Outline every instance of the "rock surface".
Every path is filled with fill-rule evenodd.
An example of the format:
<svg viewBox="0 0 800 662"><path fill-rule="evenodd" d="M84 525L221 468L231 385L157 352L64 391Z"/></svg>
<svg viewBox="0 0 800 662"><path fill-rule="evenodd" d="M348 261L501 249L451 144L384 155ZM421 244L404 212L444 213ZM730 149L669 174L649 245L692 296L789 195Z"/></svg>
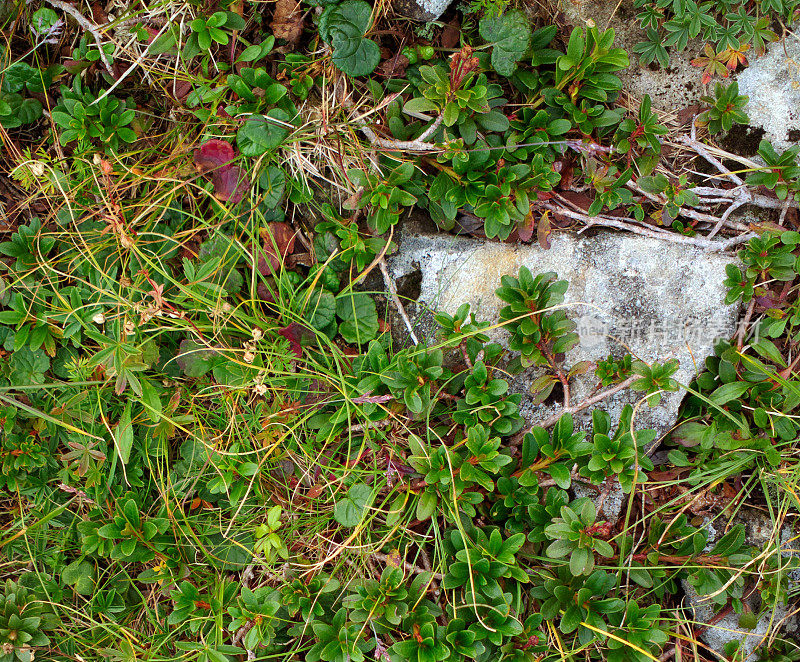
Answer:
<svg viewBox="0 0 800 662"><path fill-rule="evenodd" d="M703 43L696 39L691 41L688 48L682 52L671 51L668 68L642 66L633 50L636 44L645 40L646 35L636 17L640 10L635 7L634 0L560 0L559 5L574 26L584 26L591 22L601 29L613 28L615 32L614 46L622 48L629 54L631 64L626 70L615 73L622 79L624 92L633 97L632 105L635 110L645 94L650 95L654 107L663 113L674 114L699 101L704 92L701 82L703 72L690 64L691 59L702 51Z"/></svg>
<svg viewBox="0 0 800 662"><path fill-rule="evenodd" d="M749 65L738 77L740 94L749 95L749 101L745 109L750 119L751 126L761 127L765 130L764 138L771 141L776 148L785 149L800 141L800 40L792 35L781 42L772 44L766 55L752 60Z"/></svg>
<svg viewBox="0 0 800 662"><path fill-rule="evenodd" d="M793 632L796 626L795 619L788 616L785 605L778 605L775 609L764 611L753 629L746 629L739 624L740 616L735 613L730 613L711 624L700 634L700 638L712 649L722 655L727 644L740 641L741 658L745 662L754 662L758 657L757 650L767 645L779 628ZM705 625L714 618L716 611L709 600L698 595L692 586L683 580L682 584L695 621Z"/></svg>
<svg viewBox="0 0 800 662"><path fill-rule="evenodd" d="M740 642L743 662L754 662L758 657L759 648L766 647L780 629L782 637L796 639L798 624L796 614L788 614L786 604L781 602L772 609L765 609L754 628L748 629L739 624L740 615L731 613L716 621L715 615L719 608L713 606L709 596L699 595L694 587L684 580L681 582L686 598L685 605L690 611L687 617L699 624L708 625L699 636L710 648L722 655L728 643ZM727 520L724 516L719 519L707 517L702 526L709 532L708 543L705 552L709 552L730 525L744 523L746 544L756 547L765 554L780 553L783 557L797 556L796 537L789 526L778 528L766 514L756 509L744 506L737 512L732 521L726 524ZM756 613L762 610L761 595L757 590L749 593L745 601L749 608ZM800 574L796 569L788 573L790 591L794 590Z"/></svg>
<svg viewBox="0 0 800 662"><path fill-rule="evenodd" d="M450 4L452 0L395 0L393 6L398 13L405 17L420 21L432 21L438 19L445 10Z"/></svg>
<svg viewBox="0 0 800 662"><path fill-rule="evenodd" d="M569 367L582 360L592 361L629 352L648 363L677 357L681 365L674 378L687 385L713 351L713 339L731 336L735 330L738 308L724 305L724 268L731 258L657 240L630 235L601 232L590 238L562 234L553 236L549 251L536 246L503 244L439 234L431 235L408 228L401 239L400 249L390 266L396 280L416 274L421 287L415 314L420 336L431 336L430 318L420 307L452 313L464 302L469 302L478 319L496 323L503 304L494 294L502 275L516 275L523 264L534 273L553 271L570 284L565 299L578 326L581 343L567 354L564 366ZM636 409L635 422L638 428L653 428L663 435L673 424L684 393L664 393L660 406L652 408L641 402ZM523 400L521 411L529 422L540 420L560 409L560 402L536 406L530 398ZM592 371L574 380L572 402L576 403L593 393L597 381ZM638 402L641 396L625 391L603 402L615 422L625 404ZM511 387L524 394L540 372L531 368L518 375ZM575 416L578 426L591 422L589 410ZM492 332L501 340L507 333L500 328Z"/></svg>

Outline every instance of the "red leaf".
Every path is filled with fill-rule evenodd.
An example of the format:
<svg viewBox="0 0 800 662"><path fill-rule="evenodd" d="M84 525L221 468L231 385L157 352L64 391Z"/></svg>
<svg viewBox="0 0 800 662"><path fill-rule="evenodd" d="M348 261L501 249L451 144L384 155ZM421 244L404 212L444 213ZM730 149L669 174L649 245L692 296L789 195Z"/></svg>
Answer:
<svg viewBox="0 0 800 662"><path fill-rule="evenodd" d="M268 223L260 232L263 243L263 249L258 261L258 269L262 275L268 276L276 272L280 267L287 255L293 252L295 243L295 233L287 223L281 222Z"/></svg>
<svg viewBox="0 0 800 662"><path fill-rule="evenodd" d="M211 178L214 188L215 197L223 201L228 201L235 204L241 201L249 188L250 184L247 177L238 166L225 166L216 170L211 174Z"/></svg>
<svg viewBox="0 0 800 662"><path fill-rule="evenodd" d="M148 33L148 37L146 43L151 44L159 35L159 30L153 27L149 26L144 26L145 31Z"/></svg>
<svg viewBox="0 0 800 662"><path fill-rule="evenodd" d="M291 350L298 358L302 356L302 347L300 343L301 335L303 328L300 324L293 322L287 326L278 330L278 334L289 340Z"/></svg>
<svg viewBox="0 0 800 662"><path fill-rule="evenodd" d="M211 139L202 145L195 152L194 156L197 167L204 174L210 173L215 195L219 200L228 201L234 204L240 202L249 188L250 182L240 167L231 164L236 156L234 149L230 143L219 139Z"/></svg>
<svg viewBox="0 0 800 662"><path fill-rule="evenodd" d="M274 297L272 293L266 286L264 283L258 283L257 288L257 293L260 298L264 301L268 303L274 303L275 301Z"/></svg>
<svg viewBox="0 0 800 662"><path fill-rule="evenodd" d="M226 141L219 139L211 139L202 145L195 152L195 161L199 168L204 172L214 169L217 169L229 164L234 160L235 156L234 150L231 144Z"/></svg>

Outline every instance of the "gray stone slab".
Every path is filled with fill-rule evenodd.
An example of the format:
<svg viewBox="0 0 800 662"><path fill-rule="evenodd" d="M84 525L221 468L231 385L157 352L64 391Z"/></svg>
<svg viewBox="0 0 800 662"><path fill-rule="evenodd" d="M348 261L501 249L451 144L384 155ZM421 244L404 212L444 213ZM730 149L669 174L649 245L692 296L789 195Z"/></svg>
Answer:
<svg viewBox="0 0 800 662"><path fill-rule="evenodd" d="M565 299L578 326L581 343L567 354L565 366L584 360L594 361L627 352L648 363L675 358L681 362L676 378L681 384L688 384L712 352L715 338L730 338L736 329L738 306L725 306L725 267L733 258L667 242L626 234L603 232L591 237L554 234L549 251L534 245L512 245L440 234L427 234L406 230L390 266L396 280L419 271L421 280L419 302L415 314L421 336L433 331L424 324L429 318L419 308L453 312L463 303L468 301L479 319L496 323L503 304L494 294L502 275L516 275L523 264L534 273L552 271L570 283ZM663 435L673 424L684 393L665 393L659 406L651 408L641 402L636 409L635 423L639 428L652 427ZM576 403L591 394L598 383L592 372L573 381L572 403ZM520 410L531 423L559 410L559 404L533 406L529 397ZM626 391L602 403L615 421L625 403L636 403L641 399L635 394ZM533 368L517 376L511 388L524 393L540 372ZM589 427L589 411L575 417L578 426ZM507 334L502 328L491 332L501 343Z"/></svg>
<svg viewBox="0 0 800 662"><path fill-rule="evenodd" d="M739 624L739 615L731 613L712 623L700 634L700 638L713 650L722 655L727 644L740 641L741 658L745 662L755 662L758 658L758 650L768 644L779 629L794 633L796 626L796 619L787 615L787 607L783 604L777 604L775 608L765 610L752 630L744 628ZM709 624L718 610L709 599L698 595L694 588L684 580L681 581L690 608L695 620L698 624Z"/></svg>
<svg viewBox="0 0 800 662"><path fill-rule="evenodd" d="M394 0L393 6L400 15L419 21L432 21L438 19L450 4L452 0Z"/></svg>
<svg viewBox="0 0 800 662"><path fill-rule="evenodd" d="M785 149L800 141L800 40L792 33L784 41L772 44L765 55L751 59L749 66L738 76L739 92L750 97L745 110L750 119L751 126L760 127L765 130L764 138L771 141L777 149Z"/></svg>

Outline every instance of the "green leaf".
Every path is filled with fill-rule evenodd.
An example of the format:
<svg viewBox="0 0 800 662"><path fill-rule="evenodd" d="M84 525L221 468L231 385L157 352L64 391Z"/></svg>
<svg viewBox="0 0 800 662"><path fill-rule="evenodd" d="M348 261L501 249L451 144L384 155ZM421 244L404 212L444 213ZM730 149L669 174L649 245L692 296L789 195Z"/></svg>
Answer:
<svg viewBox="0 0 800 662"><path fill-rule="evenodd" d="M161 420L162 404L157 390L149 380L141 378L142 396L142 400L146 405L145 410L150 419L153 423L157 423Z"/></svg>
<svg viewBox="0 0 800 662"><path fill-rule="evenodd" d="M341 321L339 325L339 333L347 342L360 344L368 342L376 338L379 329L377 309L374 302L369 295L362 293L347 293L337 296L336 301L336 313Z"/></svg>
<svg viewBox="0 0 800 662"><path fill-rule="evenodd" d="M127 464L129 460L133 444L134 438L131 417L131 401L128 400L122 415L114 431L114 446L123 464Z"/></svg>
<svg viewBox="0 0 800 662"><path fill-rule="evenodd" d="M332 59L334 64L343 72L353 77L369 75L376 68L380 61L380 50L377 44L370 40L363 38L359 38L356 50L350 55L342 56L340 51L335 50Z"/></svg>
<svg viewBox="0 0 800 662"><path fill-rule="evenodd" d="M416 510L416 518L423 521L431 517L435 511L438 503L438 498L436 493L431 491L426 490L421 493L418 500Z"/></svg>
<svg viewBox="0 0 800 662"><path fill-rule="evenodd" d="M731 383L722 385L709 395L709 400L715 404L721 405L740 397L753 385L745 382L733 382Z"/></svg>
<svg viewBox="0 0 800 662"><path fill-rule="evenodd" d="M578 576L582 574L589 574L593 565L592 560L592 555L590 551L584 548L578 548L573 551L570 557L569 565L570 571L574 576Z"/></svg>
<svg viewBox="0 0 800 662"><path fill-rule="evenodd" d="M32 350L27 346L23 346L13 352L10 360L11 376L10 374L12 384L26 386L44 383L45 374L50 367L50 360L42 349Z"/></svg>
<svg viewBox="0 0 800 662"><path fill-rule="evenodd" d="M4 73L2 87L3 92L20 92L28 85L34 85L39 76L38 70L23 62L16 62L6 67Z"/></svg>
<svg viewBox="0 0 800 662"><path fill-rule="evenodd" d="M404 111L407 113L415 113L438 112L439 107L435 102L424 97L413 97L404 103Z"/></svg>
<svg viewBox="0 0 800 662"><path fill-rule="evenodd" d="M571 483L570 471L568 467L560 463L553 463L544 470L550 475L556 483L556 485L562 489L567 489L570 487Z"/></svg>
<svg viewBox="0 0 800 662"><path fill-rule="evenodd" d="M284 170L276 166L270 165L265 168L261 173L258 180L260 188L264 194L264 205L269 209L274 209L279 205L284 195L286 180Z"/></svg>
<svg viewBox="0 0 800 662"><path fill-rule="evenodd" d="M710 552L711 555L726 557L739 551L745 541L745 525L741 523L736 525L717 542Z"/></svg>
<svg viewBox="0 0 800 662"><path fill-rule="evenodd" d="M336 302L332 292L319 288L313 291L308 300L304 314L312 327L320 331L325 329L335 321L336 309Z"/></svg>
<svg viewBox="0 0 800 662"><path fill-rule="evenodd" d="M255 157L263 154L269 150L277 147L289 136L289 129L286 125L291 119L287 113L281 109L273 108L265 115L254 115L247 119L237 133L237 145L241 153L245 156Z"/></svg>
<svg viewBox="0 0 800 662"><path fill-rule="evenodd" d="M484 16L480 21L479 26L480 36L488 42L493 44L491 59L492 66L498 74L508 77L512 75L517 67L517 63L524 55L529 46L531 37L531 27L524 13L518 10L512 10L501 16L497 17Z"/></svg>
<svg viewBox="0 0 800 662"><path fill-rule="evenodd" d="M9 120L12 120L15 125L28 124L32 123L42 117L43 111L41 102L34 98L27 98L23 99L18 95L14 94L7 97L11 102L10 108L12 117L4 119L4 125L9 127Z"/></svg>
<svg viewBox="0 0 800 662"><path fill-rule="evenodd" d="M237 59L237 62L251 62L259 58L261 54L261 46L254 44L247 47L241 54Z"/></svg>
<svg viewBox="0 0 800 662"><path fill-rule="evenodd" d="M368 486L358 482L349 489L346 497L336 502L334 509L334 517L338 523L343 526L352 527L357 525L361 520L368 508L372 500L372 489Z"/></svg>
<svg viewBox="0 0 800 662"><path fill-rule="evenodd" d="M763 357L783 367L787 366L780 352L774 343L767 339L762 339L757 342L752 343L751 346L755 351Z"/></svg>
<svg viewBox="0 0 800 662"><path fill-rule="evenodd" d="M76 592L81 595L88 595L92 593L95 587L94 576L94 568L92 564L82 559L79 559L64 567L61 574L62 583L73 586Z"/></svg>
<svg viewBox="0 0 800 662"><path fill-rule="evenodd" d="M505 132L509 127L509 120L504 114L497 110L492 110L492 111L475 115L475 121L483 128L488 131L501 132Z"/></svg>
<svg viewBox="0 0 800 662"><path fill-rule="evenodd" d="M367 75L373 71L380 61L380 51L377 44L363 37L371 25L372 6L363 0L346 0L338 5L330 5L324 10L319 22L320 36L334 48L332 59L335 65L346 74L353 76Z"/></svg>
<svg viewBox="0 0 800 662"><path fill-rule="evenodd" d="M254 542L251 533L233 533L230 537L226 537L221 533L210 534L206 539L211 549L207 553L207 557L213 567L225 571L240 570L249 564L253 557L253 546Z"/></svg>

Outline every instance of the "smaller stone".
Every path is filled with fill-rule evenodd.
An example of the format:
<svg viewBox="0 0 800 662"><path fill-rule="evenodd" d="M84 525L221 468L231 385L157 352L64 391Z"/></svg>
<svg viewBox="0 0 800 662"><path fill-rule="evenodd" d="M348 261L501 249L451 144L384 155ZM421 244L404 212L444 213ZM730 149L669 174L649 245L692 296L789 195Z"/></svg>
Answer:
<svg viewBox="0 0 800 662"><path fill-rule="evenodd" d="M409 18L420 21L432 21L438 19L450 4L451 0L396 0L394 3L395 10L400 14Z"/></svg>
<svg viewBox="0 0 800 662"><path fill-rule="evenodd" d="M784 604L778 604L775 608L765 611L752 629L745 629L739 624L740 616L735 613L731 613L709 625L699 636L710 648L723 655L726 645L732 642L740 642L741 656L736 658L749 662L754 662L758 657L757 651L768 640L778 624L782 624L785 629L794 630L795 618L786 619L788 613ZM715 611L709 598L705 596L699 596L693 587L686 582L682 581L687 600L695 614L695 620L700 623L708 623L714 616Z"/></svg>
<svg viewBox="0 0 800 662"><path fill-rule="evenodd" d="M739 93L749 97L749 101L744 110L749 117L751 126L764 128L764 138L770 141L778 150L784 150L800 141L800 41L790 38L772 45L766 54L753 60L750 64L738 77Z"/></svg>

